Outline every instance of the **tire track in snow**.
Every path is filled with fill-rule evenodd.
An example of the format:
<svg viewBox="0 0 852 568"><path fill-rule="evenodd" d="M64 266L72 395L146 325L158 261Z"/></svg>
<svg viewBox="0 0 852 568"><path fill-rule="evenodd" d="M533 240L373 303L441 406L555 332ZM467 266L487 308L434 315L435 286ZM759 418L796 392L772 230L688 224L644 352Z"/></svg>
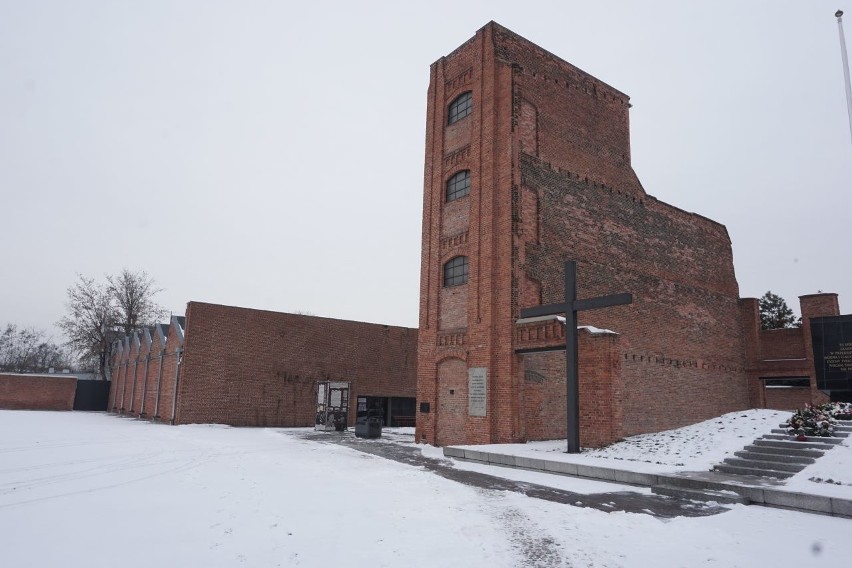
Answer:
<svg viewBox="0 0 852 568"><path fill-rule="evenodd" d="M148 454L142 453L129 456L102 466L98 466L81 471L71 471L34 480L7 483L0 487L0 497L5 497L35 490L45 487L70 482L78 483L82 479L95 479L101 476L130 471L143 471L152 467L175 465L147 474L131 476L121 481L70 491L58 491L54 494L7 502L0 501L0 510L37 502L46 501L70 496L97 492L116 488L166 475L188 471L217 458L238 456L267 451L267 448L246 449L235 447L228 447L217 450L185 450L178 456L162 460L162 453ZM14 487L8 488L14 483Z"/></svg>

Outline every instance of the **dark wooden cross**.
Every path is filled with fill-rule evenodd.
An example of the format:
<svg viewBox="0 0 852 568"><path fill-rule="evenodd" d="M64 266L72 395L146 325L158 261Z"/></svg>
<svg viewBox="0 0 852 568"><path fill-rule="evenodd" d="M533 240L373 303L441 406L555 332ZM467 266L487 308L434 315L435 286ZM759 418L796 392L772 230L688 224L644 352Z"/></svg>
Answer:
<svg viewBox="0 0 852 568"><path fill-rule="evenodd" d="M581 300L577 300L576 285L576 261L566 261L564 272L564 302L524 309L520 311L521 318L528 318L565 313L566 319L565 323L567 390L567 453L580 453L579 406L578 353L577 311L595 309L632 303L632 294L628 293L616 294ZM538 350L532 349L523 352L533 352Z"/></svg>

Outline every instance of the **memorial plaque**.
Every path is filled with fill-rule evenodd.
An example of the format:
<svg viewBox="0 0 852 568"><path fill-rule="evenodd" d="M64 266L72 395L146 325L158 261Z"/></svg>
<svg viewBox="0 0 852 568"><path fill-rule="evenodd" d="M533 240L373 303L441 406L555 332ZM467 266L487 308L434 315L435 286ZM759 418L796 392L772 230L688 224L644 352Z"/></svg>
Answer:
<svg viewBox="0 0 852 568"><path fill-rule="evenodd" d="M469 380L468 389L469 415L482 417L486 416L487 376L487 369L483 367L477 367L468 369Z"/></svg>
<svg viewBox="0 0 852 568"><path fill-rule="evenodd" d="M815 318L811 318L811 328L817 388L829 392L852 391L852 315Z"/></svg>

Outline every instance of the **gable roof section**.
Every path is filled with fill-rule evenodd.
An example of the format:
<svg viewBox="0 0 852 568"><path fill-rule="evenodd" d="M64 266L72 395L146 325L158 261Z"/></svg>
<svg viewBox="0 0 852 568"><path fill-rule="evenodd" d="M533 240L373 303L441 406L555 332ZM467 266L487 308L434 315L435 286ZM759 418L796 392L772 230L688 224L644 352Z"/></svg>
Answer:
<svg viewBox="0 0 852 568"><path fill-rule="evenodd" d="M183 347L184 340L184 336L185 316L171 316L171 325L174 329L179 341L179 346Z"/></svg>

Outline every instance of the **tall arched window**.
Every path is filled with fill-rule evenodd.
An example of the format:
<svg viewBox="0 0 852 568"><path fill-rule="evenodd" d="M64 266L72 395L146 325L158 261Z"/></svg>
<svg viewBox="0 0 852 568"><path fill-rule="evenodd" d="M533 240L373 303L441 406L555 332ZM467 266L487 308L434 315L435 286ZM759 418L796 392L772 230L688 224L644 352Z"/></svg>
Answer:
<svg viewBox="0 0 852 568"><path fill-rule="evenodd" d="M448 124L452 124L460 120L468 115L472 112L472 92L468 91L460 95L449 104L448 111Z"/></svg>
<svg viewBox="0 0 852 568"><path fill-rule="evenodd" d="M467 283L468 279L468 258L465 256L457 256L448 261L444 266L444 286L448 287L460 285Z"/></svg>
<svg viewBox="0 0 852 568"><path fill-rule="evenodd" d="M446 201L449 202L468 195L470 191L470 170L463 170L452 176L448 181L446 187Z"/></svg>

